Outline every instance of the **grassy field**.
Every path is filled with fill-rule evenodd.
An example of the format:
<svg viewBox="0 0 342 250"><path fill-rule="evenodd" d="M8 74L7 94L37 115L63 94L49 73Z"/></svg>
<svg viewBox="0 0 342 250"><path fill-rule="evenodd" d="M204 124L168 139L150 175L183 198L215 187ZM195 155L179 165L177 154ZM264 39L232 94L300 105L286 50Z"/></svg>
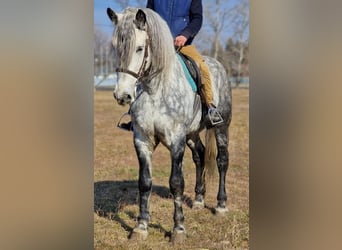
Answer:
<svg viewBox="0 0 342 250"><path fill-rule="evenodd" d="M191 204L194 198L195 176L195 168L191 158L191 152L187 147L184 160L185 197L183 206L187 236L186 241L181 245L173 246L169 241L173 223L173 201L170 197L168 183L170 172L170 160L169 153L163 146L159 146L153 156L153 188L150 203L151 217L148 240L141 242L133 242L128 239L129 234L135 225L138 214L138 164L133 145L131 133L116 128L116 124L122 113L127 112L127 107L120 107L114 99L111 91L98 91L94 93L94 127L95 158L94 170L94 249L101 249L239 249L249 249L249 121L249 89L233 89L233 117L229 132L230 136L229 148L230 156L230 164L227 175L228 213L225 217L219 217L212 214L211 208L215 206L218 187L217 175L207 181L206 208L199 210L191 210Z"/></svg>

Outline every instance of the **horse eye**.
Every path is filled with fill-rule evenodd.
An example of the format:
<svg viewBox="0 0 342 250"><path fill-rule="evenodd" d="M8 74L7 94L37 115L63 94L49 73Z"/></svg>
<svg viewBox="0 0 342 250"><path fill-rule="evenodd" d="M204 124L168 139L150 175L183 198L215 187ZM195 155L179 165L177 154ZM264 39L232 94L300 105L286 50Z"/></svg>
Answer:
<svg viewBox="0 0 342 250"><path fill-rule="evenodd" d="M144 49L142 48L144 47L140 46L136 49L136 53L140 52Z"/></svg>

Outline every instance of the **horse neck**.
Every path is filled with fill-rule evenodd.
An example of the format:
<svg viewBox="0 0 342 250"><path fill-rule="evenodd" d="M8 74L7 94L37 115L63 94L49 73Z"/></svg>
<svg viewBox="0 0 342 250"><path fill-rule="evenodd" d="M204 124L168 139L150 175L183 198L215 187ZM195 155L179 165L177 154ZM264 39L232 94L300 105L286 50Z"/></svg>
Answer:
<svg viewBox="0 0 342 250"><path fill-rule="evenodd" d="M156 72L150 72L152 75L152 78L147 80L148 81L144 81L142 86L144 90L151 94L154 93L159 90L163 90L163 91L170 88L172 84L175 84L174 76L176 71L179 66L178 64L178 60L176 56L176 52L175 52L171 54L170 54L168 58L169 64L165 67L161 69L153 70ZM155 73L157 74L153 75Z"/></svg>
<svg viewBox="0 0 342 250"><path fill-rule="evenodd" d="M180 102L184 102L184 98L189 98L189 93L193 92L189 84L187 84L187 80L182 67L177 57L175 51L170 57L170 62L167 66L168 68L168 72L162 71L157 75L150 81L145 83L145 86L143 86L144 91L145 90L150 94L154 94L158 92L163 96L167 96L171 98L176 98Z"/></svg>

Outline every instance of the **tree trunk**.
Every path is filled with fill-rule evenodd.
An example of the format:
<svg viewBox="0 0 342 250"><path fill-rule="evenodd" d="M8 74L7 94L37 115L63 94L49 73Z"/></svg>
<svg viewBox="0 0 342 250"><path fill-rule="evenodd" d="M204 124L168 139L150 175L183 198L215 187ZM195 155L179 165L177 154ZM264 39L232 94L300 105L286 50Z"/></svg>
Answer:
<svg viewBox="0 0 342 250"><path fill-rule="evenodd" d="M244 52L243 45L244 44L240 43L239 56L238 66L238 70L237 83L236 82L237 86L241 83L241 79L240 77L241 73L242 61L244 56Z"/></svg>

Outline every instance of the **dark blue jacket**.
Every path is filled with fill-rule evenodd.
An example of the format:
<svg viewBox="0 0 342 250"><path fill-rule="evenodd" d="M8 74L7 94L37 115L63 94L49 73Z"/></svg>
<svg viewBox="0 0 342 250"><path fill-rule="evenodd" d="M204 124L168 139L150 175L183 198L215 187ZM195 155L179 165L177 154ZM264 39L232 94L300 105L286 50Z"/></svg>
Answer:
<svg viewBox="0 0 342 250"><path fill-rule="evenodd" d="M174 38L179 35L183 35L188 39L186 45L190 44L195 36L199 31L202 25L203 17L202 0L148 0L147 4L147 8L153 9L155 11L166 21L169 27Z"/></svg>

